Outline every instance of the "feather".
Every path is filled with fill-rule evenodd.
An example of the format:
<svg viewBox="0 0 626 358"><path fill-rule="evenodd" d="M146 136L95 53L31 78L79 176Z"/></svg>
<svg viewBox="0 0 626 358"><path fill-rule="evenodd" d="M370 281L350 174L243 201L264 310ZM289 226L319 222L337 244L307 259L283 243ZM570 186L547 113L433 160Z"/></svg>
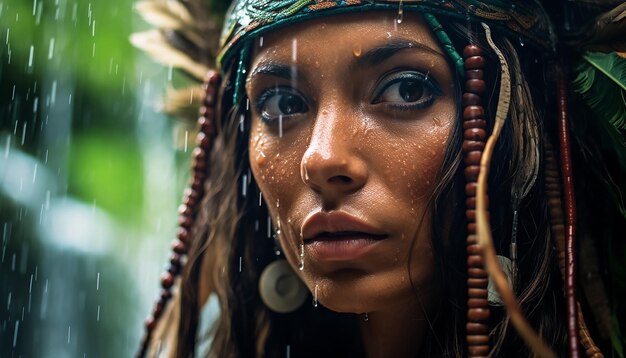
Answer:
<svg viewBox="0 0 626 358"><path fill-rule="evenodd" d="M626 129L626 59L620 57L613 53L609 54L595 53L585 53L581 62L576 67L577 74L573 82L573 89L576 93L580 94L585 102L594 112L598 118L605 118L618 129L622 130Z"/></svg>
<svg viewBox="0 0 626 358"><path fill-rule="evenodd" d="M130 40L133 45L149 54L159 63L180 69L197 79L198 81L202 81L204 77L209 70L209 67L201 63L195 61L184 52L178 50L170 45L161 31L157 30L151 30L132 34Z"/></svg>
<svg viewBox="0 0 626 358"><path fill-rule="evenodd" d="M617 51L622 52L626 52L626 3L622 3L613 9L596 18L595 21L582 32L583 35L581 43L583 49L588 51L609 52Z"/></svg>
<svg viewBox="0 0 626 358"><path fill-rule="evenodd" d="M141 1L135 5L135 9L147 23L156 27L161 28L180 29L194 24L193 18L185 6L176 1Z"/></svg>

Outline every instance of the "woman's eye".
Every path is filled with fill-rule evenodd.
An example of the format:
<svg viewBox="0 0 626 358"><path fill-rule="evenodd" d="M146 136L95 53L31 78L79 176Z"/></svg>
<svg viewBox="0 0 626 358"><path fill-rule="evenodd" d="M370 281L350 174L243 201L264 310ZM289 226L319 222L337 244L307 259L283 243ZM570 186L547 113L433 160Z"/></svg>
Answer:
<svg viewBox="0 0 626 358"><path fill-rule="evenodd" d="M401 71L389 75L382 80L376 89L373 104L384 103L398 109L415 109L424 108L433 103L434 99L442 94L434 80L430 78L426 75L416 71Z"/></svg>
<svg viewBox="0 0 626 358"><path fill-rule="evenodd" d="M308 107L302 96L293 89L276 88L267 91L262 94L257 101L257 108L260 113L263 120L267 122L271 122L281 117L283 118L302 113L308 112Z"/></svg>

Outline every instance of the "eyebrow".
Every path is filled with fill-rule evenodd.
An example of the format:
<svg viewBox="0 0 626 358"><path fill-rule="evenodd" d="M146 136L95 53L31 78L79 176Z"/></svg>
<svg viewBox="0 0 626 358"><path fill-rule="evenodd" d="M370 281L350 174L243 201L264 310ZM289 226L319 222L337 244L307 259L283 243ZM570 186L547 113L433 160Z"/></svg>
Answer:
<svg viewBox="0 0 626 358"><path fill-rule="evenodd" d="M364 54L356 60L356 65L363 67L370 66L374 66L383 62L387 59L399 52L409 49L416 49L436 55L446 59L446 56L432 48L421 43L406 39L395 39L373 48L364 53Z"/></svg>
<svg viewBox="0 0 626 358"><path fill-rule="evenodd" d="M251 73L249 78L252 78L259 74L271 75L272 76L282 78L287 80L291 80L296 78L299 76L298 72L294 66L290 66L281 64L268 62L269 63L262 63L256 67Z"/></svg>

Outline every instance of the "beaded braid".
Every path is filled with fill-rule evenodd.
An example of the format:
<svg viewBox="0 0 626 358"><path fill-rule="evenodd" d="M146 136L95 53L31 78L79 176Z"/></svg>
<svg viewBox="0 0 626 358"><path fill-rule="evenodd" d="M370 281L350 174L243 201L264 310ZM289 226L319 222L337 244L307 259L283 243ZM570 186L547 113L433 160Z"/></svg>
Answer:
<svg viewBox="0 0 626 358"><path fill-rule="evenodd" d="M197 147L193 150L192 173L189 187L185 190L183 203L179 208L178 228L176 238L172 243L172 252L166 270L160 277L160 281L162 289L150 316L145 320L145 331L137 357L142 357L146 355L153 332L167 304L172 296L171 290L176 278L180 273L186 262L186 256L190 245L191 229L194 223L198 205L201 201L204 193L204 183L209 173L208 161L213 142L216 96L220 81L219 73L210 71L204 84L205 93L198 121L200 130L197 136Z"/></svg>
<svg viewBox="0 0 626 358"><path fill-rule="evenodd" d="M462 98L463 106L463 123L464 135L463 150L465 154L464 162L466 166L464 171L466 182L466 212L468 236L467 241L468 291L466 337L469 357L487 357L490 351L489 340L489 327L488 323L490 315L487 298L488 275L485 267L481 249L478 244L476 233L476 196L477 182L482 154L487 136L485 114L480 95L486 90L486 85L483 79L485 62L481 49L476 45L470 44L464 48L463 52L466 82L465 91Z"/></svg>

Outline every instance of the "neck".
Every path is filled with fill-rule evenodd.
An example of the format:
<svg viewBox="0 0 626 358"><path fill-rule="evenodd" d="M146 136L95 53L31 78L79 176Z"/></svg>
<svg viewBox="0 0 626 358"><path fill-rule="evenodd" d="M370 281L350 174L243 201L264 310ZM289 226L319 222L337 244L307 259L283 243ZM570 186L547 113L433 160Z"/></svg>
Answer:
<svg viewBox="0 0 626 358"><path fill-rule="evenodd" d="M423 308L415 297L412 297L405 302L401 302L378 311L367 313L367 321L364 314L360 324L364 347L367 358L392 357L417 357L420 350L429 326L424 312L428 312L428 305L424 302Z"/></svg>

